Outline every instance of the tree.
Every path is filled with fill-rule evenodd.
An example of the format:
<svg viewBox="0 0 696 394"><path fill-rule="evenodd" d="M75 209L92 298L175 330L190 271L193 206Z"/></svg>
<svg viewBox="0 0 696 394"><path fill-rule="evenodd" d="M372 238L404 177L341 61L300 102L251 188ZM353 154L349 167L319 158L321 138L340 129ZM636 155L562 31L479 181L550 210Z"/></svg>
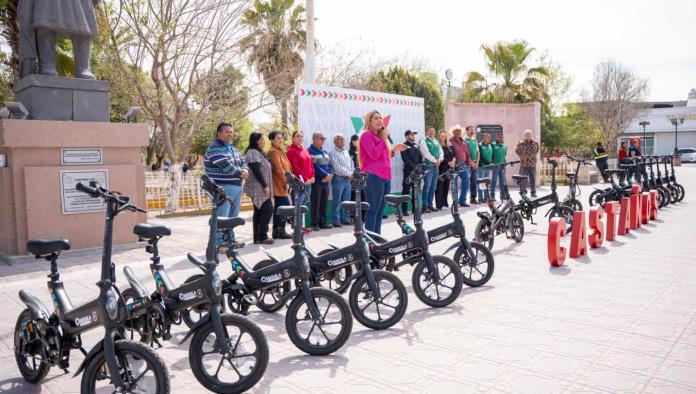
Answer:
<svg viewBox="0 0 696 394"><path fill-rule="evenodd" d="M618 135L628 126L632 119L638 116L646 107L642 102L649 92L648 80L640 77L629 68L611 59L598 64L595 68L591 84L591 92L585 95L583 105L591 119L597 124L602 133L604 145L609 152L617 152L616 146Z"/></svg>
<svg viewBox="0 0 696 394"><path fill-rule="evenodd" d="M109 37L109 56L112 64L137 92L137 102L144 114L162 136L173 174L172 195L167 211L176 210L178 203L178 186L180 182L180 162L187 157L190 137L205 123L208 114L215 104L214 96L198 95L202 91L208 91L211 84L215 83L216 70L226 67L236 58L241 31L240 21L247 4L245 0L113 0L114 12L107 12ZM145 71L146 78L140 73L132 73L133 68Z"/></svg>
<svg viewBox="0 0 696 394"><path fill-rule="evenodd" d="M383 70L373 74L368 83L367 88L374 91L420 97L424 98L425 121L427 125L431 125L438 129L444 128L444 104L442 96L438 87L426 79L422 79L417 75L408 71L402 67L394 66L385 71Z"/></svg>
<svg viewBox="0 0 696 394"><path fill-rule="evenodd" d="M565 104L563 107L563 113L557 116L550 117L546 125L546 129L541 135L541 143L543 148L548 152L552 152L556 150L570 152L590 150L602 136L600 129L588 115L585 109L580 104Z"/></svg>
<svg viewBox="0 0 696 394"><path fill-rule="evenodd" d="M296 83L302 74L304 63L300 51L304 50L306 45L306 33L302 26L305 22L303 18L305 10L301 5L294 6L294 0L271 0L267 1L255 0L253 8L249 9L244 12L243 24L251 30L240 42L240 50L248 55L248 64L254 68L262 79L266 88L280 107L281 117L284 129L288 129L289 116L288 103L294 91Z"/></svg>
<svg viewBox="0 0 696 394"><path fill-rule="evenodd" d="M527 63L535 49L523 40L517 40L509 43L500 40L492 45L482 45L481 49L486 60L488 73L494 78L491 82L481 72L473 71L467 74L463 87L464 95L462 99L468 102L483 102L520 103L536 101L543 102L549 98L544 85L544 80L549 74L549 70L542 66L530 67Z"/></svg>

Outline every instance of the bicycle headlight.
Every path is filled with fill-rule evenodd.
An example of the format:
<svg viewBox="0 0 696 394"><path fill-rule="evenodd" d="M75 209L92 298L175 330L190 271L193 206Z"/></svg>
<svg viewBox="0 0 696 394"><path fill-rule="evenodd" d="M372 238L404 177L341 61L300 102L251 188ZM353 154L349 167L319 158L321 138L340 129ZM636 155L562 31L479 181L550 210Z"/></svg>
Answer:
<svg viewBox="0 0 696 394"><path fill-rule="evenodd" d="M106 301L105 306L106 309L110 319L114 320L117 318L118 314L118 306L116 298L113 296L109 296Z"/></svg>
<svg viewBox="0 0 696 394"><path fill-rule="evenodd" d="M215 274L213 277L212 281L212 285L216 296L220 296L222 291L222 284L219 275Z"/></svg>

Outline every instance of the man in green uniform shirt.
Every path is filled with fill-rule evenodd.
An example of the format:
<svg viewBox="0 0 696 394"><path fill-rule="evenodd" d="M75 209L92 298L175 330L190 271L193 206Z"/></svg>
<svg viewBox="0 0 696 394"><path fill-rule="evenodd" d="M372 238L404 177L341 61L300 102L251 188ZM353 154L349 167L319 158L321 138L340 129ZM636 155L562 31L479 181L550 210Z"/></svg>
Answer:
<svg viewBox="0 0 696 394"><path fill-rule="evenodd" d="M479 156L479 146L475 136L474 127L472 126L467 126L465 130L466 134L464 140L469 149L470 187L470 204L477 204L476 196L477 184L476 184L478 172Z"/></svg>
<svg viewBox="0 0 696 394"><path fill-rule="evenodd" d="M495 190L497 185L500 184L500 195L502 199L505 195L506 182L505 178L506 176L504 167L497 167L492 169L491 192L491 199L495 200ZM493 164L502 164L506 162L507 147L504 142L504 138L502 132L496 135L496 142L492 144L493 154Z"/></svg>
<svg viewBox="0 0 696 394"><path fill-rule="evenodd" d="M477 175L479 179L482 178L490 178L491 174L491 169L486 167L493 164L493 150L492 146L490 142L491 138L490 134L484 133L482 136L482 141L479 146L480 156L479 167ZM483 202L489 200L488 190L484 190L478 189L478 198L479 202Z"/></svg>

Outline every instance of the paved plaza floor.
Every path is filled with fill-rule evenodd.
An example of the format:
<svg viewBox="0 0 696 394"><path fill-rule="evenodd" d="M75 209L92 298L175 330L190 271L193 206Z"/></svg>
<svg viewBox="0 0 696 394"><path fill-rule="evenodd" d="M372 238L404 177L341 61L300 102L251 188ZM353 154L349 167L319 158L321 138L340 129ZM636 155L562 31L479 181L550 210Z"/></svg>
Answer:
<svg viewBox="0 0 696 394"><path fill-rule="evenodd" d="M494 248L495 272L489 283L481 288L464 288L459 299L449 307L434 310L419 302L411 290L411 268L405 266L397 273L409 291L409 307L403 319L388 331L372 331L355 322L348 343L331 357L308 357L292 345L284 330L284 310L272 315L254 310L249 316L265 331L270 347L270 362L265 375L252 392L367 393L424 393L505 392L554 393L607 392L696 393L696 167L678 167L677 177L687 190L684 202L659 211L659 219L577 259L567 259L564 267L550 268L547 258L547 222L541 209L536 216L537 226L527 224L523 242L518 243L498 237ZM16 294L26 288L50 305L45 285L48 263L24 257L9 265L0 265L0 393L78 393L80 380L53 368L42 385L28 385L20 377L15 364L12 335L16 318L23 307ZM198 271L184 259L188 250L203 255L207 233L207 216L150 220L171 226L173 235L160 243L166 266L175 284ZM60 257L61 276L75 305L97 296L100 250L69 252ZM176 345L185 333L183 326L175 328L174 338L158 351L169 367L173 393L204 392L189 370L188 344ZM148 273L148 256L141 245L117 246L113 259L119 272L129 264L151 289L154 284ZM327 242L345 246L353 241L351 229L324 230L307 236L307 244L317 250L325 248ZM426 230L452 220L447 211L425 215ZM465 210L464 219L471 238L478 219L474 208ZM263 256L253 244L240 252L251 265ZM292 254L288 240L267 248L283 258ZM400 233L392 217L383 224L383 233L391 239ZM99 329L83 338L87 349L103 334ZM445 241L432 246L433 253L442 252L452 243ZM71 365L73 372L84 357L73 351ZM250 240L250 223L239 233L242 240ZM582 200L585 204L592 187L582 186ZM226 276L232 271L224 262L219 271ZM560 195L566 194L567 186L559 187Z"/></svg>

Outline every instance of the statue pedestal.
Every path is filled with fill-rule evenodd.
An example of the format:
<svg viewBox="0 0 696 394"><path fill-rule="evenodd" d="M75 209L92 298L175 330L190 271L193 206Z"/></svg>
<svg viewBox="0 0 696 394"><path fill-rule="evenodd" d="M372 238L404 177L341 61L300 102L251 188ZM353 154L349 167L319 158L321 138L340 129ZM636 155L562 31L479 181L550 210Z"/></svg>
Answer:
<svg viewBox="0 0 696 394"><path fill-rule="evenodd" d="M26 240L34 238L66 238L70 240L73 249L97 247L102 246L105 210L99 201L74 191L74 183L98 179L110 189L122 192L140 207L146 207L144 168L141 157L141 147L148 144L148 125L132 123L78 122L1 119L0 124L0 155L6 155L6 167L0 168L0 251L11 255L26 253ZM128 213L119 216L115 221L113 244L131 243L135 241L132 229L135 223L147 221L146 213Z"/></svg>
<svg viewBox="0 0 696 394"><path fill-rule="evenodd" d="M16 82L14 86L16 100L22 103L28 110L32 119L39 120L49 120L101 122L108 122L110 118L109 109L109 85L107 81L56 77L52 76L34 74L25 77Z"/></svg>

